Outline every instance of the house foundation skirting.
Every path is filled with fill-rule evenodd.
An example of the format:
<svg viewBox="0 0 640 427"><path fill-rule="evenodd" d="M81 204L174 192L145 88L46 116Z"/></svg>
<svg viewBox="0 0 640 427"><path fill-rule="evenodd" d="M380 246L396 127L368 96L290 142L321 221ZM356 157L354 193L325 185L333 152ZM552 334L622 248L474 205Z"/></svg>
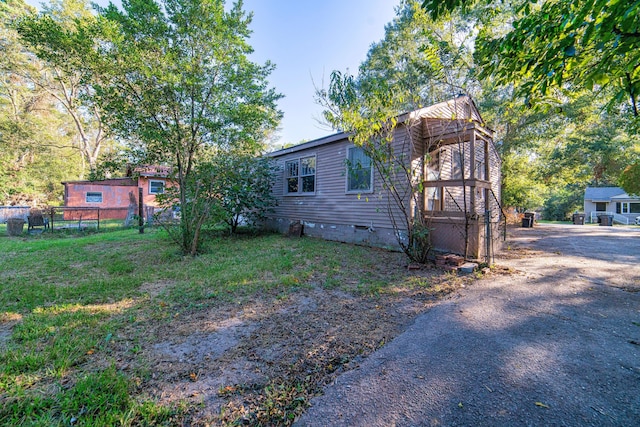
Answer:
<svg viewBox="0 0 640 427"><path fill-rule="evenodd" d="M349 225L330 223L322 223L300 219L304 226L303 234L307 236L322 238L328 240L378 247L394 250L401 250L394 231L389 228L376 227L375 224L355 224ZM273 218L266 221L264 225L265 229L282 233L287 233L291 224L295 222L287 218Z"/></svg>
<svg viewBox="0 0 640 427"><path fill-rule="evenodd" d="M350 225L313 222L300 219L304 226L303 234L307 236L321 238L328 240L384 248L392 250L401 250L394 230L389 228L377 227L373 224ZM431 228L431 243L435 252L465 255L465 222L463 217L431 217L427 218L428 227ZM484 217L469 220L468 231L467 259L483 259L487 254L486 226ZM491 222L489 246L490 255L496 253L502 249L503 239L503 231L499 222ZM287 218L275 218L267 220L264 224L265 229L285 234L289 231L289 227L294 221ZM401 231L400 238L406 238L406 232Z"/></svg>
<svg viewBox="0 0 640 427"><path fill-rule="evenodd" d="M453 253L461 255L465 255L465 235L468 235L466 257L469 259L484 259L487 255L487 244L489 242L489 255L495 254L502 249L503 241L503 230L500 222L491 221L490 226L490 232L489 241L487 242L487 228L484 216L468 220L468 231L465 233L465 218L461 217L434 216L436 217L426 217L427 225L432 230L431 235L431 242L435 251Z"/></svg>

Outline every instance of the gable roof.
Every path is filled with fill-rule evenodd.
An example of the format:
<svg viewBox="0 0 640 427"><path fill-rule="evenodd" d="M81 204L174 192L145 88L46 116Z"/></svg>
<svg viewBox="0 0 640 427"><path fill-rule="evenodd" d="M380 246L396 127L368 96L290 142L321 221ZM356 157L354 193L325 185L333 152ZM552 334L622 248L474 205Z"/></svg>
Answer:
<svg viewBox="0 0 640 427"><path fill-rule="evenodd" d="M485 124L474 101L467 95L460 95L458 97L416 110L412 112L401 115L399 119L407 120L404 116L409 115L413 118L426 118L450 120L471 120L483 124Z"/></svg>
<svg viewBox="0 0 640 427"><path fill-rule="evenodd" d="M618 187L586 187L585 192L584 199L594 201L609 201L613 198L617 196L627 196L625 192L622 188Z"/></svg>
<svg viewBox="0 0 640 427"><path fill-rule="evenodd" d="M455 98L426 107L401 114L397 117L399 123L403 123L410 119L421 119L425 118L447 120L470 120L484 125L484 122L473 100L467 95L462 95ZM319 146L349 138L349 133L345 132L340 132L331 135L265 154L270 157L276 157Z"/></svg>
<svg viewBox="0 0 640 427"><path fill-rule="evenodd" d="M612 200L630 200L634 201L635 200L640 200L640 196L632 195L626 194L628 193L624 193L619 195L611 197Z"/></svg>

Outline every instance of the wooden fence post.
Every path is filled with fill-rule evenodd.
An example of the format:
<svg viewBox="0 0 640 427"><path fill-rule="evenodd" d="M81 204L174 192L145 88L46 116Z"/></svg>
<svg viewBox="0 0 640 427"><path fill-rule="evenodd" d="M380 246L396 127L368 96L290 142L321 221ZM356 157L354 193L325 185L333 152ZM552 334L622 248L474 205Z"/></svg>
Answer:
<svg viewBox="0 0 640 427"><path fill-rule="evenodd" d="M140 186L138 189L138 205L139 227L139 234L143 234L144 232L144 227L143 196L143 190Z"/></svg>

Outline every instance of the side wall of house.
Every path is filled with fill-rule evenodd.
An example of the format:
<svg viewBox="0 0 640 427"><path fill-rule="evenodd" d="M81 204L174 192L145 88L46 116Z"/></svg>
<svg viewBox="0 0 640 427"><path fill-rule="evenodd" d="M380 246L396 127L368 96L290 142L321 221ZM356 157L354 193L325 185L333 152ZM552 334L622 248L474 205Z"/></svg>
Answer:
<svg viewBox="0 0 640 427"><path fill-rule="evenodd" d="M65 193L65 206L80 207L97 207L101 208L112 207L127 207L129 204L129 193L132 192L137 196L137 187L133 186L125 186L103 185L96 183L67 183ZM102 202L87 202L86 197L88 193L102 193Z"/></svg>
<svg viewBox="0 0 640 427"><path fill-rule="evenodd" d="M138 179L138 187L142 188L143 199L143 203L148 206L152 206L156 207L159 205L156 201L156 194L151 193L151 181L160 181L164 182L165 189L171 186L171 182L165 178L159 177L148 177L140 176ZM136 197L137 199L137 192Z"/></svg>
<svg viewBox="0 0 640 427"><path fill-rule="evenodd" d="M584 199L584 211L586 216L585 221L589 223L593 223L598 222L597 217L598 214L604 214L605 212L614 213L616 212L616 206L614 202L603 200L588 200ZM605 203L606 207L606 211L596 211L596 203Z"/></svg>
<svg viewBox="0 0 640 427"><path fill-rule="evenodd" d="M122 219L126 218L130 199L129 193L133 193L137 200L137 186L107 185L102 185L98 183L66 183L65 188L64 203L66 207L98 208L101 210L100 218L105 219ZM102 196L102 202L97 202L87 201L87 193L100 193ZM69 211L65 211L65 220L77 219L80 213ZM87 211L84 216L91 215Z"/></svg>
<svg viewBox="0 0 640 427"><path fill-rule="evenodd" d="M399 249L398 241L390 213L390 208L396 219L401 220L403 215L388 198L387 192L383 191L382 179L374 167L373 192L347 192L347 150L354 145L346 138L337 141L274 157L277 163L278 171L273 193L277 200L277 206L266 222L266 228L285 233L292 222L301 221L304 225L304 234L332 240ZM306 195L286 195L285 162L306 156L316 156L315 194ZM400 127L396 132L395 139L399 149L404 150L409 146L405 127ZM406 228L400 221L398 227L401 239Z"/></svg>

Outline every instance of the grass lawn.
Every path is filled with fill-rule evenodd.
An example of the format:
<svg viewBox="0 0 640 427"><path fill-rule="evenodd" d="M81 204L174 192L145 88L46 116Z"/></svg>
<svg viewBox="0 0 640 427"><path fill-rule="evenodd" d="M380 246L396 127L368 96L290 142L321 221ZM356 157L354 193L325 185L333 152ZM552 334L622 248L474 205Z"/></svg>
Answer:
<svg viewBox="0 0 640 427"><path fill-rule="evenodd" d="M149 228L141 236L135 229L83 234L67 233L7 237L3 226L0 235L0 425L85 426L140 425L289 425L308 405L309 400L342 371L355 367L361 359L398 334L434 301L461 285L465 279L435 269L407 270L405 257L398 253L307 238L291 239L276 235L224 237L213 233L205 237L204 254L194 258L181 256L162 230Z"/></svg>

